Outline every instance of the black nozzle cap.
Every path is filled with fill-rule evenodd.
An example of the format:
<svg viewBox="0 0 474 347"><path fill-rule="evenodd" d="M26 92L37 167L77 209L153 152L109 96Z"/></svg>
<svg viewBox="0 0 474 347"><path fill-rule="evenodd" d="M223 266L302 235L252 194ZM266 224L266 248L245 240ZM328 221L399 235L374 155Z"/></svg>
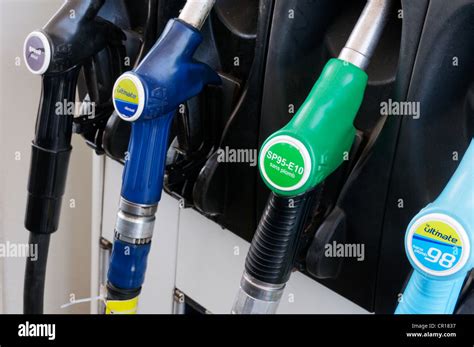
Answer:
<svg viewBox="0 0 474 347"><path fill-rule="evenodd" d="M55 232L58 228L62 197L65 190L67 172L71 149L64 151L53 151L42 148L33 144L30 168L30 176L28 184L28 195L25 219L25 226L30 232L40 234L49 234Z"/></svg>

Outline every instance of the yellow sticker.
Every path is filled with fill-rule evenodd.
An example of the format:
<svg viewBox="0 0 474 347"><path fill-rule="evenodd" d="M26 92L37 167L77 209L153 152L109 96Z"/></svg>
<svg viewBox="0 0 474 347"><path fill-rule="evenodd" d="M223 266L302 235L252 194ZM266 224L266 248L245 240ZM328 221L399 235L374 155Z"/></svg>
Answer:
<svg viewBox="0 0 474 347"><path fill-rule="evenodd" d="M122 116L127 118L127 119L139 116L140 110L142 106L143 100L140 99L141 89L140 81L136 79L133 75L129 75L125 74L117 81L114 87L113 96L113 101L117 112Z"/></svg>
<svg viewBox="0 0 474 347"><path fill-rule="evenodd" d="M416 234L429 239L455 246L462 246L462 241L459 236L457 231L452 227L446 223L442 221L431 220L421 224L416 228L415 234Z"/></svg>
<svg viewBox="0 0 474 347"><path fill-rule="evenodd" d="M137 312L138 300L138 295L137 297L127 300L108 300L106 303L106 314L136 314Z"/></svg>
<svg viewBox="0 0 474 347"><path fill-rule="evenodd" d="M117 99L128 102L136 104L138 104L138 91L136 86L132 80L130 79L122 79L118 83L114 92L114 97Z"/></svg>

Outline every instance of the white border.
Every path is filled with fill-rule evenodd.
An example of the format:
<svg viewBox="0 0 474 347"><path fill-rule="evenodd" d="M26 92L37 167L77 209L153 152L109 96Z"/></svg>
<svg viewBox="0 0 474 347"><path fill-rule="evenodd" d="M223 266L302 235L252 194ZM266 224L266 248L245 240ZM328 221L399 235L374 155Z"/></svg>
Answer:
<svg viewBox="0 0 474 347"><path fill-rule="evenodd" d="M32 31L26 38L23 45L23 56L26 66L30 72L37 75L41 75L45 73L49 67L51 60L51 46L48 39L45 34L39 31ZM41 69L37 71L34 70L29 66L27 58L27 49L26 45L28 41L31 37L36 37L41 40L44 47L45 56L44 59L44 63Z"/></svg>
<svg viewBox="0 0 474 347"><path fill-rule="evenodd" d="M120 76L117 80L114 85L112 92L112 98L114 107L116 111L120 118L128 122L132 122L138 119L141 115L143 111L145 102L145 93L143 85L140 79L135 75L129 72L127 72ZM120 82L125 79L130 79L135 85L137 89L138 93L138 108L135 114L131 117L121 114L118 110L115 101L114 93L116 88Z"/></svg>
<svg viewBox="0 0 474 347"><path fill-rule="evenodd" d="M463 226L453 218L445 214L439 213L430 213L419 218L411 227L408 232L406 240L409 257L415 264L421 270L431 275L439 277L448 276L457 272L467 263L470 255L470 240ZM456 231L460 236L463 246L462 254L461 257L455 266L450 269L442 271L438 271L432 270L423 265L416 257L412 248L412 243L413 235L417 227L428 221L435 221L437 220L446 223Z"/></svg>
<svg viewBox="0 0 474 347"><path fill-rule="evenodd" d="M312 167L311 158L307 149L304 144L300 141L290 136L286 135L281 135L273 138L265 144L260 153L259 163L261 172L268 183L275 188L282 191L290 191L298 189L304 185L307 181L310 175ZM305 171L302 178L299 183L293 186L289 187L282 187L273 183L269 178L265 170L264 165L264 158L262 158L270 147L279 143L285 143L297 148L301 154L303 158L304 162L304 166Z"/></svg>

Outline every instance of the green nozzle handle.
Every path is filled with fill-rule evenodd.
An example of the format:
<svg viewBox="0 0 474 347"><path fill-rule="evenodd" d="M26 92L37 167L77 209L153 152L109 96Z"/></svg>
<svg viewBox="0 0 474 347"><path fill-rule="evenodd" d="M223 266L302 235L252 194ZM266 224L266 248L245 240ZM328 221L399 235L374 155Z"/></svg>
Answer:
<svg viewBox="0 0 474 347"><path fill-rule="evenodd" d="M355 134L353 122L361 104L368 78L367 74L361 69L349 63L339 59L331 59L326 65L319 78L305 101L296 114L287 125L270 136L263 144L259 158L259 169L265 183L274 193L284 196L294 196L312 189L334 171L344 160L352 145Z"/></svg>

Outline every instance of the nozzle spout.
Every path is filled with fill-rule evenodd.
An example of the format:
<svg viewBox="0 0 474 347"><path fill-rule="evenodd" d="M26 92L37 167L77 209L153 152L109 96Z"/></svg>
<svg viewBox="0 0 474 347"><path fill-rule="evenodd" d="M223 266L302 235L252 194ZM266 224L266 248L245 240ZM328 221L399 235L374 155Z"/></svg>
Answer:
<svg viewBox="0 0 474 347"><path fill-rule="evenodd" d="M347 42L339 55L339 59L346 61L364 70L366 69L378 43L389 15L391 0L368 0L366 5L355 26Z"/></svg>
<svg viewBox="0 0 474 347"><path fill-rule="evenodd" d="M197 29L200 30L202 27L214 5L216 0L188 0L185 5L180 14L179 19L191 25Z"/></svg>

